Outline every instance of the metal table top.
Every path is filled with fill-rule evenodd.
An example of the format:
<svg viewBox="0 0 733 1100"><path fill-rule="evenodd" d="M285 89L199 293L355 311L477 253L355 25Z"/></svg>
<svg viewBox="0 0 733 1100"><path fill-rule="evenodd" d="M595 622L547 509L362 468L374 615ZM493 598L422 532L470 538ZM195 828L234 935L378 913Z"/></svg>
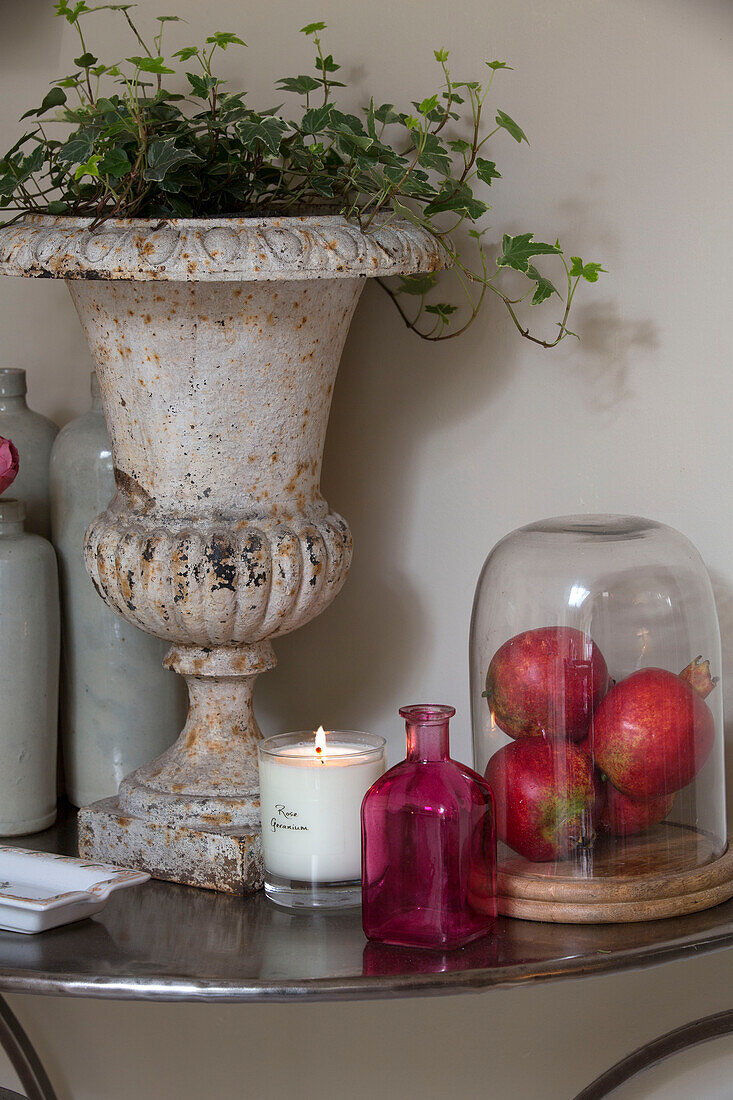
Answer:
<svg viewBox="0 0 733 1100"><path fill-rule="evenodd" d="M32 936L0 931L0 991L145 1000L238 1002L353 999L467 992L563 977L577 977L650 965L733 944L733 900L700 914L640 924L580 926L498 919L495 934L458 951L438 953L368 944L361 929L359 910L312 915L287 912L268 902L263 893L244 899L152 880L144 886L115 894L97 917ZM54 828L16 841L22 847L76 855L75 815L67 808Z"/></svg>

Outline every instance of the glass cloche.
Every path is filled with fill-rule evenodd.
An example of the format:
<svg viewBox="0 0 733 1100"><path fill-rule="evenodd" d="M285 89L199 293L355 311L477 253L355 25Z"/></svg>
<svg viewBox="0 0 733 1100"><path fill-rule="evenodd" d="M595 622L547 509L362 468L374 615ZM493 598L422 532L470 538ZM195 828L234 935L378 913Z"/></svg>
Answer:
<svg viewBox="0 0 733 1100"><path fill-rule="evenodd" d="M471 693L475 767L493 786L499 841L499 911L530 919L581 922L653 919L704 908L733 895L733 874L726 841L720 633L710 580L699 553L687 538L668 526L638 517L598 515L554 518L521 528L501 540L488 556L477 586L470 637Z"/></svg>

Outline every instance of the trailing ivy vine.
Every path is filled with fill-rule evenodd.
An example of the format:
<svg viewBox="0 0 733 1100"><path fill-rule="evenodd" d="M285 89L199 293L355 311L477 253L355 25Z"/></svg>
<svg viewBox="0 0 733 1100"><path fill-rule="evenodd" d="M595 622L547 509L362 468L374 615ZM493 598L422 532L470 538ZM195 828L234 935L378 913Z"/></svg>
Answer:
<svg viewBox="0 0 733 1100"><path fill-rule="evenodd" d="M519 143L528 142L523 129L503 110L489 106L495 76L510 67L503 61L489 60L484 81L454 80L445 48L434 52L440 75L437 89L405 110L373 99L358 113L342 111L336 103L340 67L323 44L324 22L314 22L301 29L316 50L313 72L279 79L276 88L298 108L285 111L283 103L264 109L252 107L245 91L233 91L215 71L221 52L247 44L233 32L215 32L202 43L164 52L164 35L177 16L158 16L156 34L146 37L130 14L135 4L88 5L84 0L56 0L56 14L75 28L80 48L72 73L55 81L39 106L24 113L27 129L0 162L0 209L90 217L97 223L112 217L165 218L284 215L328 207L356 222L366 234L398 217L423 226L449 255L466 298L460 305L440 299L441 272L381 282L408 326L429 341L458 336L475 320L488 292L500 297L521 335L546 348L572 334L567 322L579 282L597 282L602 266L565 253L559 244L535 240L533 232L504 236L494 263L487 250L487 192L502 175L488 154L490 141L503 134ZM133 44L128 56L112 63L101 62L88 46L89 18L108 11L124 19ZM517 310L556 297L561 305L557 331L545 339L531 332ZM506 267L521 273L527 279L527 291L511 297L499 279ZM561 275L556 285L536 264L538 257L552 257Z"/></svg>

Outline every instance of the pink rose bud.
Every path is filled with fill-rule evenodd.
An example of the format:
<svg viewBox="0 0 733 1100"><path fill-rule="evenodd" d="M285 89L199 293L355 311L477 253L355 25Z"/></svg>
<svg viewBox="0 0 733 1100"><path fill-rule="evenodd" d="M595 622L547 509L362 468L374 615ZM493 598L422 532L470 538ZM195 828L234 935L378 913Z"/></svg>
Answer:
<svg viewBox="0 0 733 1100"><path fill-rule="evenodd" d="M0 494L4 492L13 482L18 474L19 466L19 457L18 452L11 440L4 438L0 436Z"/></svg>

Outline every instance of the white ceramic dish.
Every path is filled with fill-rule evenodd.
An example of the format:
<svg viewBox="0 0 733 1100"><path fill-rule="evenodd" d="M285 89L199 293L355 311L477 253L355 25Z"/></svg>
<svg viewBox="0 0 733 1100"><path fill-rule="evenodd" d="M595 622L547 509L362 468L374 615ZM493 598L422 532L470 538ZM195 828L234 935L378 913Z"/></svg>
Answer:
<svg viewBox="0 0 733 1100"><path fill-rule="evenodd" d="M122 869L109 865L76 858L0 845L0 929L30 934L89 917L102 909L113 891L146 882L150 877L147 873Z"/></svg>

